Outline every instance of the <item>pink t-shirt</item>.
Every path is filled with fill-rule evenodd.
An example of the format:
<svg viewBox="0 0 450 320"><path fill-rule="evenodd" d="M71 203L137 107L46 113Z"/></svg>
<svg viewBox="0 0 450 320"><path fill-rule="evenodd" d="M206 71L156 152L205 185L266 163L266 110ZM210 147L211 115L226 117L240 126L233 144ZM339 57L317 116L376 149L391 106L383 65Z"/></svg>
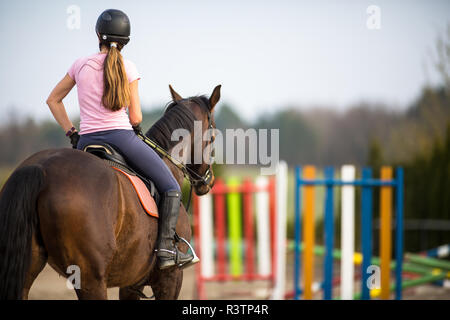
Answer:
<svg viewBox="0 0 450 320"><path fill-rule="evenodd" d="M128 105L117 111L112 111L105 108L102 103L102 97L104 88L103 75L103 63L107 53L96 53L96 54L78 59L75 61L68 71L68 75L77 83L78 98L80 110L80 134L85 134L100 131L116 129L132 129L126 109ZM140 79L136 66L131 61L124 59L124 64L129 82Z"/></svg>

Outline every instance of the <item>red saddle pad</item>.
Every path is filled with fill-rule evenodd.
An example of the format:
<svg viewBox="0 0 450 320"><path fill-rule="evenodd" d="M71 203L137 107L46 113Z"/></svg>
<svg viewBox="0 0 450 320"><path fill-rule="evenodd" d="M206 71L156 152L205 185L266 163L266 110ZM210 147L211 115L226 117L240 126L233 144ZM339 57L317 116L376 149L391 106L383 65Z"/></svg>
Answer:
<svg viewBox="0 0 450 320"><path fill-rule="evenodd" d="M158 210L157 206L154 200L145 184L139 177L131 175L120 169L116 167L112 167L123 174L129 179L133 186L143 207L147 214L154 217L159 218Z"/></svg>

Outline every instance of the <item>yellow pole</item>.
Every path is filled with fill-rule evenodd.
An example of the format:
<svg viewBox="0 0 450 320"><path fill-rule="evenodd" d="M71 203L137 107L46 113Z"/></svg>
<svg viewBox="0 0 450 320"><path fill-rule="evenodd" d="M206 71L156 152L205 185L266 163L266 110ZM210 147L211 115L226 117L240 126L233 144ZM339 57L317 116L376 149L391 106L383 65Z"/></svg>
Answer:
<svg viewBox="0 0 450 320"><path fill-rule="evenodd" d="M314 259L314 185L305 185L304 187L305 193L303 209L304 207L303 230L303 242L305 246L303 253L303 257L304 299L313 299L313 293L312 289L313 281ZM305 179L315 179L315 166L304 166L303 177Z"/></svg>
<svg viewBox="0 0 450 320"><path fill-rule="evenodd" d="M390 299L390 275L391 253L391 232L392 210L392 186L382 186L380 192L380 251L381 287L380 299ZM381 169L381 180L392 180L393 171L391 167L383 166Z"/></svg>

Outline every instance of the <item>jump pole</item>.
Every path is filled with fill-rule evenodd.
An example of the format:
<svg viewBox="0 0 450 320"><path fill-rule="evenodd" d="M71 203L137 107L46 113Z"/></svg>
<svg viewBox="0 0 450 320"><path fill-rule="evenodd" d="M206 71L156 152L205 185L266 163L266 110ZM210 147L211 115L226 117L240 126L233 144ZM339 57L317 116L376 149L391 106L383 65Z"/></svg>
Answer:
<svg viewBox="0 0 450 320"><path fill-rule="evenodd" d="M216 193L214 193L215 213L215 223L217 250L217 272L219 276L219 280L224 280L223 275L227 274L226 273L226 232L225 228L226 224L225 205L225 190L226 186L221 179L217 179L214 186Z"/></svg>
<svg viewBox="0 0 450 320"><path fill-rule="evenodd" d="M395 209L396 215L395 219L396 223L396 267L395 272L396 276L395 280L396 286L395 298L398 300L402 300L402 271L404 243L403 225L404 207L403 209L404 193L403 188L404 174L402 166L396 169L396 194L395 201L396 205Z"/></svg>
<svg viewBox="0 0 450 320"><path fill-rule="evenodd" d="M369 276L368 269L371 264L372 258L372 221L373 217L372 208L372 204L373 192L372 187L368 186L363 186L362 188L361 215L361 231L362 253L362 261L361 272L362 276L361 283L361 299L366 300L370 300L370 290L368 284ZM369 168L363 168L362 173L362 180L365 181L371 179L372 175L372 170Z"/></svg>
<svg viewBox="0 0 450 320"><path fill-rule="evenodd" d="M230 190L232 190L228 195L227 199L228 209L228 222L229 230L230 252L230 269L232 276L240 276L242 273L242 253L241 244L242 234L241 230L242 226L241 219L242 219L241 210L241 199L238 191L234 191L239 187L239 179L232 177L234 178L229 178L227 184Z"/></svg>
<svg viewBox="0 0 450 320"><path fill-rule="evenodd" d="M331 300L332 298L333 263L334 235L334 192L332 184L326 184L325 217L325 234L324 232L325 240L324 269L324 283L323 287L325 300ZM331 167L327 167L325 170L325 180L332 180L334 176L334 169Z"/></svg>
<svg viewBox="0 0 450 320"><path fill-rule="evenodd" d="M380 231L380 252L381 284L381 293L380 295L381 299L389 299L390 293L390 275L391 249L391 227L392 215L391 211L392 205L392 188L389 186L381 186L380 195L380 220L381 224ZM392 167L381 167L381 180L392 180Z"/></svg>
<svg viewBox="0 0 450 320"><path fill-rule="evenodd" d="M246 178L243 183L242 188L243 189L242 196L243 201L244 221L244 228L245 250L245 271L247 279L252 280L254 276L254 233L253 214L254 210L253 205L253 184L249 178Z"/></svg>
<svg viewBox="0 0 450 320"><path fill-rule="evenodd" d="M302 174L302 169L299 165L295 169L295 183L294 196L295 200L294 217L294 225L295 223L294 232L294 299L300 299L301 292L300 285L300 279L301 247L301 204L302 194L301 183L300 178Z"/></svg>
<svg viewBox="0 0 450 320"><path fill-rule="evenodd" d="M202 265L202 276L207 277L212 277L214 274L214 266L213 233L212 210L212 199L211 195L207 194L199 198L200 216L200 235L202 251L202 256L200 262Z"/></svg>
<svg viewBox="0 0 450 320"><path fill-rule="evenodd" d="M303 260L304 294L304 299L313 299L313 290L312 290L314 274L314 252L313 254L315 232L314 231L315 220L314 215L314 203L315 199L314 186L305 186L304 206L305 210L303 228L303 241L305 244L305 248L303 252ZM305 166L303 175L304 179L314 179L315 175L315 168L312 166Z"/></svg>
<svg viewBox="0 0 450 320"><path fill-rule="evenodd" d="M268 178L265 176L259 176L255 183L257 188L260 189L256 194L256 211L255 213L256 217L257 239L257 250L258 274L265 276L269 276L271 273L271 251L270 246L269 201L269 196L267 192L262 190L267 190L269 182Z"/></svg>
<svg viewBox="0 0 450 320"><path fill-rule="evenodd" d="M340 272L341 276L341 285L340 287L342 299L349 300L353 299L353 291L354 267L353 263L354 247L354 230L355 232L354 224L355 214L354 210L355 194L355 190L353 185L345 185L342 187L341 198L341 210L342 214L341 219L341 253L342 255ZM341 172L341 179L345 182L351 182L355 180L355 167L353 166L347 165L342 167Z"/></svg>
<svg viewBox="0 0 450 320"><path fill-rule="evenodd" d="M275 239L276 255L275 265L276 263L275 276L275 284L272 293L271 299L277 300L284 299L285 294L286 260L286 232L287 210L287 189L288 167L286 162L282 161L278 165L275 179L276 185L276 219L275 226L276 230Z"/></svg>

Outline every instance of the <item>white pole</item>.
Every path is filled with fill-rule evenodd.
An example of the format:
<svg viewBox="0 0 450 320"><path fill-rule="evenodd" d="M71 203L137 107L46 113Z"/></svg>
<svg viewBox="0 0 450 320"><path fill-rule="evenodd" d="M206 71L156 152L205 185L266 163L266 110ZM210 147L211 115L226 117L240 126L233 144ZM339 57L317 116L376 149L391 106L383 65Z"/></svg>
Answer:
<svg viewBox="0 0 450 320"><path fill-rule="evenodd" d="M287 184L288 168L285 161L281 161L278 166L276 177L276 206L277 210L276 229L276 255L277 253L276 262L276 266L275 284L272 296L272 299L279 300L284 299L285 291L286 263L286 231L287 209Z"/></svg>
<svg viewBox="0 0 450 320"><path fill-rule="evenodd" d="M201 258L200 263L202 264L201 268L203 277L210 277L214 275L214 263L213 259L214 255L213 250L213 234L212 211L212 198L210 194L209 194L199 197L200 221L200 232L201 254Z"/></svg>
<svg viewBox="0 0 450 320"><path fill-rule="evenodd" d="M341 266L341 298L345 300L353 300L354 274L354 266L353 262L354 250L354 217L355 219L354 209L355 193L354 186L350 185L346 185L342 187L341 200ZM346 165L341 168L341 177L342 181L353 181L355 178L355 167L351 165Z"/></svg>
<svg viewBox="0 0 450 320"><path fill-rule="evenodd" d="M271 271L271 259L270 240L269 217L269 196L267 191L260 191L256 193L256 208L255 212L256 216L257 240L257 248L258 274L266 276L270 275ZM268 188L268 178L265 176L260 176L256 179L255 183L258 188Z"/></svg>

